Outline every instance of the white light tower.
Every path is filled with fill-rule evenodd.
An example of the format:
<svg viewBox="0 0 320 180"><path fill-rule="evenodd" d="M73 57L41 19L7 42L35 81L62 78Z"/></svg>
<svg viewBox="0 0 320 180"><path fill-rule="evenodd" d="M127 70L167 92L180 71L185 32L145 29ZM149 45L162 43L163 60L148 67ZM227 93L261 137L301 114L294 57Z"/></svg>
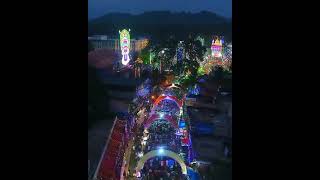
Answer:
<svg viewBox="0 0 320 180"><path fill-rule="evenodd" d="M123 65L127 65L129 63L130 59L129 55L130 49L130 28L129 31L125 29L121 30L123 31L119 31L120 37L120 42L122 58L122 63Z"/></svg>

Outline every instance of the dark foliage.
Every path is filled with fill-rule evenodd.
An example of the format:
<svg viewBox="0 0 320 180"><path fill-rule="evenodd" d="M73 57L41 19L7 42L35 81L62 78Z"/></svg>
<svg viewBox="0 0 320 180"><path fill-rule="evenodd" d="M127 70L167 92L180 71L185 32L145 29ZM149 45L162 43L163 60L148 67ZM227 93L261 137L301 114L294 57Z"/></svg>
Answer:
<svg viewBox="0 0 320 180"><path fill-rule="evenodd" d="M109 115L108 108L108 95L105 87L97 76L95 68L88 66L88 127L89 127L97 121L105 118Z"/></svg>
<svg viewBox="0 0 320 180"><path fill-rule="evenodd" d="M172 13L168 11L156 11L154 12L146 12L142 14L136 15L127 14L123 13L114 13L103 16L93 20L89 21L89 35L103 34L112 35L117 35L118 30L125 28L131 28L132 37L136 38L142 35L152 36L153 39L167 39L171 34L175 35L177 39L185 39L190 33L199 34L209 37L210 40L212 35L224 35L226 40L231 39L232 24L230 20L220 16L214 13L204 11L199 13Z"/></svg>

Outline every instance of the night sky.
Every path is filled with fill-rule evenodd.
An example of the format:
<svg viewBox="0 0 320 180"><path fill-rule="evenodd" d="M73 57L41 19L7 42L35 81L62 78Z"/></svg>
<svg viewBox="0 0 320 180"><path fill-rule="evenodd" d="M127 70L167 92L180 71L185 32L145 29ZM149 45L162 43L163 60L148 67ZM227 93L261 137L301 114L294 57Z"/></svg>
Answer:
<svg viewBox="0 0 320 180"><path fill-rule="evenodd" d="M230 18L232 17L232 0L88 0L88 5L89 9L88 18L90 19L94 18L113 12L123 12L135 14L141 13L145 11L160 10L169 10L175 12L187 11L192 12L198 12L204 10L214 12L220 15Z"/></svg>

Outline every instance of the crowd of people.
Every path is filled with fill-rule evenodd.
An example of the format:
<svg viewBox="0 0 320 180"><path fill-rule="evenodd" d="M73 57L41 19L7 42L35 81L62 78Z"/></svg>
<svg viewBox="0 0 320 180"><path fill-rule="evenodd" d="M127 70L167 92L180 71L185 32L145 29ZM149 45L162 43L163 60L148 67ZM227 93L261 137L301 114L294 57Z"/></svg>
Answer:
<svg viewBox="0 0 320 180"><path fill-rule="evenodd" d="M180 108L176 105L174 101L168 100L164 100L162 101L161 101L155 109L155 112L160 112L170 114L172 116L180 115L179 114Z"/></svg>
<svg viewBox="0 0 320 180"><path fill-rule="evenodd" d="M178 121L180 114L180 108L175 101L168 99L161 100L155 107L151 103L156 100L156 96L153 97L149 94L158 94L153 91L148 91L149 96L143 96L147 91L143 90L148 85L144 85L137 89L138 97L136 103L145 108L145 112L138 115L144 118L143 123L136 134L133 149L135 156L135 161L136 163L146 154L151 151L159 149L164 149L178 153L182 152L181 136L177 132L177 125L172 124L172 120ZM185 175L182 174L180 165L169 157L163 156L157 156L149 159L144 165L142 171L136 171L133 168L132 171L135 171L132 175L138 179L151 180L164 180L185 179ZM172 89L168 89L161 92L172 96L176 96L176 92L173 92ZM147 103L150 105L150 109L146 108ZM146 121L150 123L149 125L145 126ZM173 119L168 120L168 116ZM155 118L151 116L156 115ZM150 122L147 120L151 118Z"/></svg>
<svg viewBox="0 0 320 180"><path fill-rule="evenodd" d="M154 150L158 148L159 147L166 147L166 149L176 152L180 150L179 149L181 143L179 138L180 137L175 134L175 130L168 122L161 120L157 120L159 121L155 121L149 129L150 134L149 137L146 151Z"/></svg>
<svg viewBox="0 0 320 180"><path fill-rule="evenodd" d="M143 175L141 179L146 180L161 180L159 179L166 180L181 180L183 176L179 164L174 161L173 159L165 157L158 157L150 159L146 162L144 167L142 170Z"/></svg>

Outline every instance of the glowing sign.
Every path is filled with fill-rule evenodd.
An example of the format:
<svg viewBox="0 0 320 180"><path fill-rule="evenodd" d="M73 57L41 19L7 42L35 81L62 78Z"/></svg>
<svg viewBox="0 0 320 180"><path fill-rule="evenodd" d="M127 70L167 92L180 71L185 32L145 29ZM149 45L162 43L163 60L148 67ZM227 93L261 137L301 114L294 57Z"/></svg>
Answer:
<svg viewBox="0 0 320 180"><path fill-rule="evenodd" d="M120 37L120 42L122 58L122 63L123 65L127 65L129 63L130 59L129 55L130 49L130 28L129 31L125 29L121 30L123 31L119 31Z"/></svg>

